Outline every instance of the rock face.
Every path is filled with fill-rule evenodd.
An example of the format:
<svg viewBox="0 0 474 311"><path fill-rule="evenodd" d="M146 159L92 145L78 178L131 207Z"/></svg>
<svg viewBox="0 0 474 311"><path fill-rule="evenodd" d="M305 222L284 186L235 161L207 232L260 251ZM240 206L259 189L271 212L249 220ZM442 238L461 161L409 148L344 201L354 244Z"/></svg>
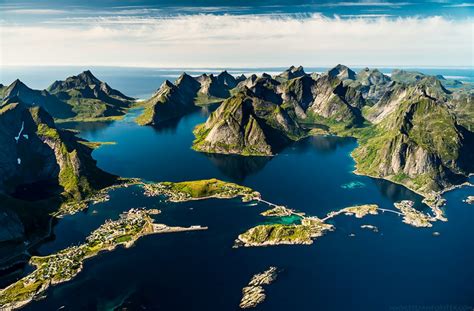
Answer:
<svg viewBox="0 0 474 311"><path fill-rule="evenodd" d="M76 76L72 76L63 81L55 81L52 85L48 87L47 91L55 96L60 100L71 106L76 118L93 118L115 116L119 116L125 114L125 109L129 107L134 99L127 96L112 88L106 83L99 80L88 70L81 73Z"/></svg>
<svg viewBox="0 0 474 311"><path fill-rule="evenodd" d="M355 80L356 78L356 73L344 65L338 64L337 66L331 69L326 74L332 78L337 78L340 80L344 80L348 79Z"/></svg>
<svg viewBox="0 0 474 311"><path fill-rule="evenodd" d="M363 105L363 100L360 93L348 86L344 86L344 83L338 78L334 78L329 75L324 75L316 80L313 93L315 94L313 101L307 110L307 113L339 122L343 122L349 126L358 125L363 121L359 108Z"/></svg>
<svg viewBox="0 0 474 311"><path fill-rule="evenodd" d="M474 147L473 133L458 125L446 102L449 95L435 78L423 78L413 85L397 88L380 101L373 109L376 113L370 118L376 124L372 137L362 143L353 153L357 163L357 170L362 173L374 176L381 177L405 184L410 188L424 194L440 190L465 180L467 174L473 171L474 159L471 152Z"/></svg>
<svg viewBox="0 0 474 311"><path fill-rule="evenodd" d="M37 197L41 199L61 193L64 197L80 199L92 191L108 185L114 181L115 177L97 168L91 156L91 149L82 143L70 132L57 129L51 116L42 107L31 107L15 99L12 99L0 109L0 193L20 198L26 197L30 199Z"/></svg>
<svg viewBox="0 0 474 311"><path fill-rule="evenodd" d="M355 80L348 83L349 86L356 89L361 92L363 98L370 103L375 103L390 89L391 85L391 79L376 69L365 68L358 73Z"/></svg>
<svg viewBox="0 0 474 311"><path fill-rule="evenodd" d="M141 125L156 125L160 123L181 116L197 108L194 104L194 99L201 86L199 82L187 74L183 74L177 79L176 84L174 84L167 80L163 83L159 89L149 100L144 103L145 109L143 113L137 119L137 123Z"/></svg>
<svg viewBox="0 0 474 311"><path fill-rule="evenodd" d="M289 142L295 140L304 135L304 131L300 127L289 114L290 112L280 105L262 99L258 97L250 89L245 89L223 102L217 110L213 112L205 124L199 125L194 131L196 138L194 142L193 148L199 151L211 153L239 154L248 155L272 155L280 148Z"/></svg>

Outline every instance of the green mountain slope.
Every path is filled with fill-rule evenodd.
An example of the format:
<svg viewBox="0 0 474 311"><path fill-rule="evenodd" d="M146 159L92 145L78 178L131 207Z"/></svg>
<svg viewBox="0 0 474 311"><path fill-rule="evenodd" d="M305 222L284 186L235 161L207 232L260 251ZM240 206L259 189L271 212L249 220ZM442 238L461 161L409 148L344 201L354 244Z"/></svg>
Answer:
<svg viewBox="0 0 474 311"><path fill-rule="evenodd" d="M96 190L111 184L115 181L115 177L98 169L91 155L92 150L84 144L70 132L56 128L52 117L41 107L31 107L15 99L12 99L0 109L0 172L0 193L12 196L34 198L37 194L43 198L60 194L66 199L81 199Z"/></svg>
<svg viewBox="0 0 474 311"><path fill-rule="evenodd" d="M217 153L251 155L272 155L288 143L302 137L305 133L289 114L286 108L278 104L266 101L258 97L249 89L245 89L223 102L219 108L211 114L207 122L196 127L195 132L196 139L192 147L196 150L211 153Z"/></svg>
<svg viewBox="0 0 474 311"><path fill-rule="evenodd" d="M99 80L89 71L85 71L76 76L72 76L63 81L55 81L52 85L48 87L47 91L55 96L60 100L68 104L74 113L74 118L79 120L90 119L117 117L124 115L127 109L133 104L134 99L127 96L116 90L111 88L108 84Z"/></svg>

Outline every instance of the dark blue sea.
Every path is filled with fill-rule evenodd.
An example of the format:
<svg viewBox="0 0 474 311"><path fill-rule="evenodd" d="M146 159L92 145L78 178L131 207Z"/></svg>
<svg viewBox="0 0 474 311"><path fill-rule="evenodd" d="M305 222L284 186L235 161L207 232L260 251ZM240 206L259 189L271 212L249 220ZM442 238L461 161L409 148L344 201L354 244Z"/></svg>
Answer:
<svg viewBox="0 0 474 311"><path fill-rule="evenodd" d="M54 227L55 237L38 248L37 254L46 255L81 241L107 219L116 219L121 212L135 207L158 208L163 213L156 216L156 222L179 226L200 225L210 227L205 231L144 236L130 249L119 248L86 261L82 272L72 281L53 287L47 292L47 298L29 304L24 310L113 310L120 307L133 310L237 310L242 290L252 276L271 266L277 266L281 271L276 281L266 289L267 298L256 310L361 310L366 311L397 310L473 310L474 303L474 206L461 202L469 195L474 195L474 188L463 188L447 193L445 209L449 222L436 222L432 228L415 228L403 223L396 214L388 213L358 219L350 216L341 216L334 219L335 230L318 239L311 246L280 246L261 248L232 248L235 238L248 229L267 220L258 214L268 208L265 204L252 205L238 200L209 200L180 203L169 203L143 196L138 186L111 191L110 201L93 205L86 211L60 219ZM157 128L137 126L132 120L141 112L134 109L121 121L99 123L65 124L61 126L80 130L80 136L92 141L114 141L115 145L104 145L92 153L102 169L124 177L137 177L152 181L178 181L209 178L213 177L246 185L260 192L266 200L317 216L355 204L374 203L391 210L394 202L406 199L415 201L418 209L430 212L421 202L421 197L401 186L385 181L352 174L355 165L349 153L358 145L354 139L329 136L312 137L291 145L274 157L245 157L202 154L191 150L193 128L207 119L208 109L188 115ZM147 99L165 79L174 80L183 69L164 70L118 68L92 68L94 75L130 96ZM8 84L16 76L32 87L45 88L51 82L79 72L84 68L57 68L22 70L2 72L1 82ZM431 69L426 73L472 78L472 70ZM380 232L361 229L362 224L376 225ZM254 71L276 72L281 68L263 68ZM233 73L249 72L253 69L230 69Z"/></svg>

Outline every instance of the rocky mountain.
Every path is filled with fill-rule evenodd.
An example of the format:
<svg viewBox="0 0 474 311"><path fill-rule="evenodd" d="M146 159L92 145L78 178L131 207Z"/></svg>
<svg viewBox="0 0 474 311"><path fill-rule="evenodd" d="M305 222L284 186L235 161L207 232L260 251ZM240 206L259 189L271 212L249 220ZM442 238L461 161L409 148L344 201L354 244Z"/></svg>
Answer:
<svg viewBox="0 0 474 311"><path fill-rule="evenodd" d="M2 106L11 99L16 98L20 100L24 103L30 106L41 106L56 118L72 118L75 114L70 106L66 103L60 100L46 91L34 90L30 88L18 79L8 86L0 86L0 106Z"/></svg>
<svg viewBox="0 0 474 311"><path fill-rule="evenodd" d="M56 129L53 119L42 107L36 106L32 107L15 98L11 98L0 108L0 194L21 198L35 198L42 199L60 194L66 199L80 199L94 191L110 184L114 181L115 177L97 168L96 163L91 156L92 150L84 144L72 132Z"/></svg>
<svg viewBox="0 0 474 311"><path fill-rule="evenodd" d="M123 115L128 107L133 103L133 99L124 95L120 92L111 88L108 84L99 80L88 70L78 75L70 77L63 81L56 81L46 90L33 90L19 80L15 80L10 86L0 86L0 93L1 101L5 102L13 98L18 98L21 102L30 106L42 106L54 119L70 119L79 120L119 116Z"/></svg>
<svg viewBox="0 0 474 311"><path fill-rule="evenodd" d="M290 116L290 112L283 106L260 98L250 89L246 88L223 102L217 110L211 114L206 123L198 126L194 131L196 138L193 145L194 149L202 152L232 154L255 155L273 155L281 148L290 142L301 138L305 133L294 119Z"/></svg>
<svg viewBox="0 0 474 311"><path fill-rule="evenodd" d="M409 84L410 83L414 83L426 76L422 73L414 71L410 71L399 69L394 69L391 74L391 79L396 82Z"/></svg>
<svg viewBox="0 0 474 311"><path fill-rule="evenodd" d="M240 91L224 102L209 118L206 122L195 129L194 149L214 153L234 153L246 155L270 155L287 143L305 136L300 126L324 125L334 134L356 136L359 140L359 146L353 154L357 164L357 171L363 174L388 179L402 184L424 195L441 190L465 180L468 173L473 173L473 135L471 127L474 108L472 104L473 92L464 89L456 90L447 89L439 78L396 70L394 80L375 69L366 68L357 73L345 66L339 65L322 74L312 75L305 74L302 68L291 67L281 74L274 77L266 74L259 76L253 75L240 82L234 90ZM280 111L282 115L273 115L270 111ZM278 127L276 120L284 120ZM270 137L279 138L273 141Z"/></svg>
<svg viewBox="0 0 474 311"><path fill-rule="evenodd" d="M333 68L329 70L328 69L327 75L332 78L337 78L340 80L344 80L348 79L355 80L356 78L356 73L345 65L338 64Z"/></svg>
<svg viewBox="0 0 474 311"><path fill-rule="evenodd" d="M56 96L59 100L68 104L74 113L76 119L85 119L107 117L119 116L123 115L128 107L133 103L134 99L123 94L119 91L112 88L106 83L99 80L88 70L81 73L76 76L72 76L63 81L56 81L46 89L48 92Z"/></svg>
<svg viewBox="0 0 474 311"><path fill-rule="evenodd" d="M167 80L151 98L143 103L145 110L137 119L137 123L141 125L157 125L162 122L173 119L188 113L196 109L196 106L201 106L215 103L219 103L230 96L231 92L245 76L242 76L237 79L231 75L226 70L216 76L212 74L204 74L194 77L184 73L176 80L174 84Z"/></svg>
<svg viewBox="0 0 474 311"><path fill-rule="evenodd" d="M349 80L345 81L345 85L349 86L359 91L366 102L364 103L371 105L376 103L392 86L390 77L384 74L377 69L372 69L366 68L357 73L355 80Z"/></svg>
<svg viewBox="0 0 474 311"><path fill-rule="evenodd" d="M222 71L219 75L215 76L213 74L207 75L206 73L195 78L200 84L200 88L198 92L195 96L197 96L196 103L199 104L206 104L214 102L220 102L230 96L230 90L234 88L237 84L237 80L231 75L226 72L228 71Z"/></svg>
<svg viewBox="0 0 474 311"><path fill-rule="evenodd" d="M426 195L433 191L438 191L466 180L466 176L474 171L474 157L472 151L474 147L474 134L458 123L449 106L449 92L441 85L440 81L433 77L423 77L414 84L408 85L396 85L394 89L388 93L373 108L369 118L374 124L371 135L359 140L360 145L353 153L356 163L357 171L367 175L388 179L405 185L411 189Z"/></svg>
<svg viewBox="0 0 474 311"><path fill-rule="evenodd" d="M232 89L237 86L238 82L241 80L245 79L245 76L243 75L237 78L236 78L230 74L225 70L221 72L217 77L218 84L221 85L226 86L228 89Z"/></svg>
<svg viewBox="0 0 474 311"><path fill-rule="evenodd" d="M143 103L144 111L136 120L139 125L157 125L161 122L175 118L188 113L196 109L194 102L197 92L202 87L200 83L190 76L184 73L176 81L176 85L167 80L164 82L158 90L150 99Z"/></svg>
<svg viewBox="0 0 474 311"><path fill-rule="evenodd" d="M342 122L350 126L356 125L362 122L361 114L359 109L363 104L360 103L362 100L361 94L357 93L357 91L347 86L338 78L332 78L331 75L322 75L316 82L314 93L315 95L312 104L307 108L310 114L319 116L338 122Z"/></svg>
<svg viewBox="0 0 474 311"><path fill-rule="evenodd" d="M305 75L292 79L282 84L279 88L283 102L292 106L295 110L296 115L300 119L304 119L308 116L306 113L308 109L312 104L314 100L316 89L316 80L308 75Z"/></svg>
<svg viewBox="0 0 474 311"><path fill-rule="evenodd" d="M300 77L305 76L306 74L302 66L294 67L296 66L292 66L280 74L275 76L275 79L281 82L286 81Z"/></svg>

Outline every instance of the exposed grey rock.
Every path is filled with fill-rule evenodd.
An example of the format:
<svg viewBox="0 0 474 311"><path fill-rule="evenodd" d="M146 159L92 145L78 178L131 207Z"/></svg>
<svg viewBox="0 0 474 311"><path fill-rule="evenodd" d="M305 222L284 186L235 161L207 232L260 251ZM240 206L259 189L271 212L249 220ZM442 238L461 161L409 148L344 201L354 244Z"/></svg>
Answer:
<svg viewBox="0 0 474 311"><path fill-rule="evenodd" d="M266 297L265 292L263 286L268 285L275 281L278 273L276 267L270 267L269 269L259 274L254 275L247 286L243 288L242 292L243 296L239 305L241 309L253 308L264 301Z"/></svg>

